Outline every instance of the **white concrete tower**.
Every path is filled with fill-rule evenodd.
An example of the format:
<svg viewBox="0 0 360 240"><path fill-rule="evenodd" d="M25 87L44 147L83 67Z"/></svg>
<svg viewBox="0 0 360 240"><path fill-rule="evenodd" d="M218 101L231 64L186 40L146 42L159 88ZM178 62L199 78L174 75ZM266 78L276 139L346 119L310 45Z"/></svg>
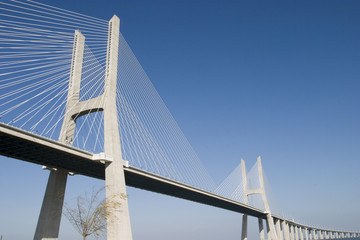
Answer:
<svg viewBox="0 0 360 240"><path fill-rule="evenodd" d="M105 155L113 160L107 161L105 169L106 200L110 207L107 219L107 240L131 240L132 238L124 172L119 133L116 100L117 73L120 29L120 19L115 15L109 22L106 62L104 93L98 97L80 102L79 97L82 68L83 57L85 38L79 31L75 31L74 43L66 110L59 138L59 142L70 145L72 144L76 125L77 118L90 113L100 111L104 111L104 147ZM59 169L57 170L51 170L39 218L35 234L34 240L57 240L58 236L68 171Z"/></svg>
<svg viewBox="0 0 360 240"><path fill-rule="evenodd" d="M267 198L265 190L264 181L263 171L261 162L261 158L260 155L257 159L258 169L259 173L260 191L261 196L262 194L262 199L264 204L265 210L267 214L267 220L268 232L269 234L268 239L276 240L278 239L277 236L274 224L273 216L272 218L271 212Z"/></svg>
<svg viewBox="0 0 360 240"><path fill-rule="evenodd" d="M257 160L259 175L259 181L260 185L259 189L253 189L249 190L247 184L247 177L246 172L245 163L243 159L241 160L242 168L242 172L244 192L244 201L247 205L248 201L248 196L254 194L259 194L263 197L262 198L267 216L266 223L268 231L268 239L274 240L278 240L277 235L275 228L273 217L271 215L270 208L267 200L264 183L263 173L260 155ZM242 230L242 240L247 239L247 215L243 215ZM259 229L260 239L264 239L265 238L264 234L263 221L264 220L259 218L258 221L259 225Z"/></svg>
<svg viewBox="0 0 360 240"><path fill-rule="evenodd" d="M115 203L117 209L112 209L112 213L108 216L107 223L107 240L131 240L132 238L128 205L122 155L121 149L116 102L117 71L118 63L119 40L120 30L120 19L116 16L114 16L109 23L108 41L105 78L105 86L104 93L105 97L104 106L104 145L105 155L112 157L112 162L106 163L105 173L106 195L106 201L109 203Z"/></svg>

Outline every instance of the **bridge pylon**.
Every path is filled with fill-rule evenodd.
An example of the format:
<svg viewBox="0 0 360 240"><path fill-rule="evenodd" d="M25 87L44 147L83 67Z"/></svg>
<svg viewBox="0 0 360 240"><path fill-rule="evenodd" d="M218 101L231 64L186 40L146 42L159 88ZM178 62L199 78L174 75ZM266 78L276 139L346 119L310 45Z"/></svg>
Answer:
<svg viewBox="0 0 360 240"><path fill-rule="evenodd" d="M116 15L109 21L105 76L104 92L100 96L84 101L79 101L81 76L85 42L85 38L80 31L76 30L74 36L74 41L66 109L62 126L59 137L59 142L72 146L76 125L76 120L80 117L89 113L103 111L104 115L104 147L105 155L108 160L105 164L105 179L106 201L111 204L111 212L107 218L107 240L131 240L132 238L123 164L119 132L118 119L116 103L116 94L118 59L120 28L120 20ZM64 197L68 172L62 169L50 169L50 173L35 233L34 240L42 240L49 239L54 240L58 239Z"/></svg>
<svg viewBox="0 0 360 240"><path fill-rule="evenodd" d="M244 203L248 205L248 196L254 194L260 194L263 201L266 214L266 221L268 240L278 240L277 234L275 228L274 220L272 216L266 194L265 190L263 172L260 155L257 159L258 170L260 187L257 189L248 189L247 178L245 163L243 159L241 161L244 192ZM247 240L247 215L244 214L242 224L242 233L241 240ZM265 239L265 236L263 222L263 218L258 219L260 239L263 240Z"/></svg>

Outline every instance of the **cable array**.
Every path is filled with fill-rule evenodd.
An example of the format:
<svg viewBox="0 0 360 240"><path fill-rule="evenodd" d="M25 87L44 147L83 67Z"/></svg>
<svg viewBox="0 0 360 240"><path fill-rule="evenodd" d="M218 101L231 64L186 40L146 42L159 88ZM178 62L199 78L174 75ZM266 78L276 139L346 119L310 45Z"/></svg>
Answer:
<svg viewBox="0 0 360 240"><path fill-rule="evenodd" d="M73 109L66 109L75 30L79 30L85 37L85 44L82 67L79 101L84 101L95 98L98 100L89 102L95 107L103 104L95 101L104 101L104 98L98 98L104 91L108 22L91 17L32 1L9 0L0 3L0 72L0 118L1 122L56 140L58 139L65 112ZM152 84L121 34L120 39L118 77L117 102L122 149L124 157L133 166L194 186L213 191L215 187L214 183ZM94 112L76 119L76 127L72 145L91 152L103 152L103 112Z"/></svg>
<svg viewBox="0 0 360 240"><path fill-rule="evenodd" d="M278 216L284 217L283 216L283 214L280 208L274 193L272 189L269 181L264 170L263 171L263 175L264 183L265 193L267 197L268 203L272 213Z"/></svg>
<svg viewBox="0 0 360 240"><path fill-rule="evenodd" d="M83 63L83 81L80 92L81 99L91 98L91 95L99 95L103 89L103 85L107 35L107 21L102 20L33 1L8 0L0 2L0 121L7 124L50 138L57 141L64 116L69 84L69 76L72 56L74 35L76 29L86 36L86 44ZM87 135L80 136L78 130L76 142L86 143ZM97 147L91 149L97 149L101 142L97 142Z"/></svg>
<svg viewBox="0 0 360 240"><path fill-rule="evenodd" d="M240 202L244 202L244 195L245 197L243 182L242 169L241 162L223 181L215 190L214 192L219 195Z"/></svg>
<svg viewBox="0 0 360 240"><path fill-rule="evenodd" d="M129 161L131 165L193 186L212 191L215 189L215 184L198 157L159 95L148 77L144 71L122 35L120 35L119 50L118 83L117 93L118 115L122 148L124 158Z"/></svg>

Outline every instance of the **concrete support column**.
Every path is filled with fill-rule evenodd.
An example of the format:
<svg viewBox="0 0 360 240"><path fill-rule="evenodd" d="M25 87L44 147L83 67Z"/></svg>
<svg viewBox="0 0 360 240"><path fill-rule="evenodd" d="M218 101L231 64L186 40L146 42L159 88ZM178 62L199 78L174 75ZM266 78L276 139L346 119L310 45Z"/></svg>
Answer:
<svg viewBox="0 0 360 240"><path fill-rule="evenodd" d="M286 240L290 240L289 229L288 223L285 221L283 221L282 224L282 226L284 234L284 239Z"/></svg>
<svg viewBox="0 0 360 240"><path fill-rule="evenodd" d="M126 189L121 148L116 101L118 54L120 30L120 19L115 15L109 22L108 44L107 51L104 94L105 98L104 105L104 145L105 155L112 157L112 162L106 164L105 168L106 202L111 205L111 211L107 221L107 240L132 240L132 236L129 213Z"/></svg>
<svg viewBox="0 0 360 240"><path fill-rule="evenodd" d="M305 240L309 240L309 230L306 228L304 229L305 233Z"/></svg>
<svg viewBox="0 0 360 240"><path fill-rule="evenodd" d="M315 230L313 231L314 235L314 240L315 240L319 239L318 230L313 229Z"/></svg>
<svg viewBox="0 0 360 240"><path fill-rule="evenodd" d="M61 218L67 177L68 173L66 171L60 170L55 171L51 170L48 181L43 202L40 213L35 233L34 240L50 239L54 240L58 239L58 236Z"/></svg>
<svg viewBox="0 0 360 240"><path fill-rule="evenodd" d="M294 227L292 224L290 227L290 238L291 240L295 240Z"/></svg>
<svg viewBox="0 0 360 240"><path fill-rule="evenodd" d="M311 228L309 231L309 240L312 240L313 238L313 231Z"/></svg>
<svg viewBox="0 0 360 240"><path fill-rule="evenodd" d="M324 239L324 231L320 230L319 231L320 238L321 240Z"/></svg>
<svg viewBox="0 0 360 240"><path fill-rule="evenodd" d="M281 228L281 220L277 219L275 221L276 228L278 239L279 240L283 240L284 236Z"/></svg>
<svg viewBox="0 0 360 240"><path fill-rule="evenodd" d="M247 231L248 219L247 215L243 214L242 223L242 227L241 240L247 240Z"/></svg>
<svg viewBox="0 0 360 240"><path fill-rule="evenodd" d="M304 230L301 226L299 230L300 230L300 240L304 240L304 236L303 231Z"/></svg>
<svg viewBox="0 0 360 240"><path fill-rule="evenodd" d="M267 235L269 240L271 239L272 240L276 240L278 239L277 236L275 228L275 225L273 219L270 212L269 214L268 212L266 221L267 231Z"/></svg>
<svg viewBox="0 0 360 240"><path fill-rule="evenodd" d="M329 232L327 231L325 231L325 239L329 239Z"/></svg>
<svg viewBox="0 0 360 240"><path fill-rule="evenodd" d="M288 224L289 234L289 238L290 240L294 240L292 234L292 225Z"/></svg>
<svg viewBox="0 0 360 240"><path fill-rule="evenodd" d="M269 240L273 240L271 232L271 225L270 227L269 222L267 218L265 221L266 225L267 235L267 239Z"/></svg>
<svg viewBox="0 0 360 240"><path fill-rule="evenodd" d="M295 240L299 240L299 237L298 226L294 226L295 230L294 232L295 234Z"/></svg>
<svg viewBox="0 0 360 240"><path fill-rule="evenodd" d="M259 232L260 236L260 240L265 240L265 236L263 223L263 219L259 218L258 217Z"/></svg>

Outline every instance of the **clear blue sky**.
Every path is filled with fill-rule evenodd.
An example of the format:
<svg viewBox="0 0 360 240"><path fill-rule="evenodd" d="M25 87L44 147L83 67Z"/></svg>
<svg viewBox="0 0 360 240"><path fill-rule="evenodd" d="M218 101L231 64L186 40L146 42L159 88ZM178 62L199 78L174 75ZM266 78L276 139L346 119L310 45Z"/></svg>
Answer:
<svg viewBox="0 0 360 240"><path fill-rule="evenodd" d="M137 1L110 0L106 1L84 0L64 0L60 1L40 1L102 19L110 19L114 13L121 18L121 31L140 62L202 161L219 184L239 163L240 158L244 158L249 168L254 164L258 155L262 156L264 168L278 202L284 212L296 219L303 219L327 227L336 227L360 230L360 173L360 16L360 1L339 0L281 1ZM128 192L133 233L135 240L189 239L240 239L242 215L140 190L129 188ZM41 166L0 157L0 233L7 239L19 240L32 239L46 184L48 172L41 170ZM85 191L91 191L92 186L101 186L103 182L80 176L69 177L66 199L70 199ZM64 218L59 239L75 239L77 235ZM252 221L253 229L258 227Z"/></svg>

